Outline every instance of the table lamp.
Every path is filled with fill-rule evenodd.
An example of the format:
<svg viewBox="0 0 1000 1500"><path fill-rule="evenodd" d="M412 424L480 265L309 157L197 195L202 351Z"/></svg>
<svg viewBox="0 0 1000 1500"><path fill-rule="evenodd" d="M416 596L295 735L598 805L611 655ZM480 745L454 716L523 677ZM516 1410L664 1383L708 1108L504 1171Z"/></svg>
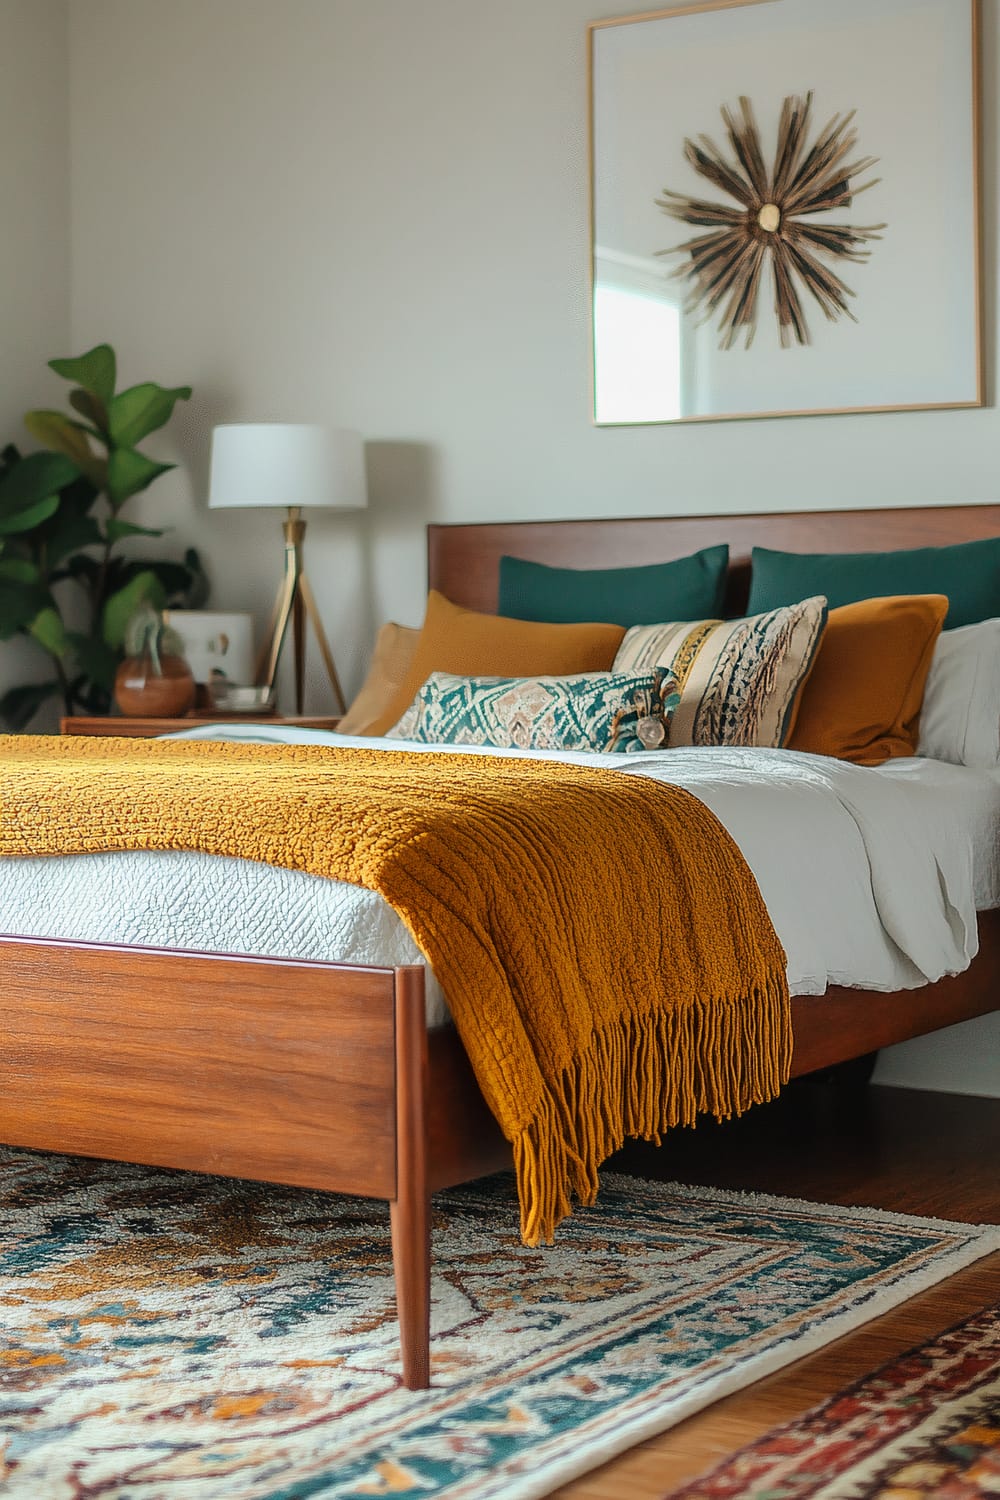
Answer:
<svg viewBox="0 0 1000 1500"><path fill-rule="evenodd" d="M220 425L213 429L209 497L210 508L287 507L284 523L284 574L274 607L268 635L257 659L256 683L273 690L283 643L290 621L293 629L296 713L303 713L306 616L311 622L340 712L346 707L333 658L303 561L306 524L301 512L307 508L358 509L366 506L364 455L360 433L313 424L257 423Z"/></svg>

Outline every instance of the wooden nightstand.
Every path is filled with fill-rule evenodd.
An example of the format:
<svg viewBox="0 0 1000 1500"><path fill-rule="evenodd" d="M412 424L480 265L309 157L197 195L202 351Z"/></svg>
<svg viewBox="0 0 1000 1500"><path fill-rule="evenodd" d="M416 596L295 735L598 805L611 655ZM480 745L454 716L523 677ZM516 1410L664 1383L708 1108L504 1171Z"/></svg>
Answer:
<svg viewBox="0 0 1000 1500"><path fill-rule="evenodd" d="M181 718L147 718L116 716L71 716L60 719L60 734L67 735L134 737L151 737L203 726L229 724L267 724L302 727L335 731L339 722L339 717L270 715L264 716L239 715L226 718L219 716L205 716L194 713Z"/></svg>

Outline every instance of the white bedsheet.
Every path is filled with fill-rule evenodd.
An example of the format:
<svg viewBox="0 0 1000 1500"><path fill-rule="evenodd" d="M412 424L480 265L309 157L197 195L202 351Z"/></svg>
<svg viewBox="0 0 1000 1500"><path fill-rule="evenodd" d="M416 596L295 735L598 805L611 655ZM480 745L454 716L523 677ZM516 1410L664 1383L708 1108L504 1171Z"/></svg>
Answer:
<svg viewBox="0 0 1000 1500"><path fill-rule="evenodd" d="M681 749L625 757L566 754L554 758L600 765L686 787L713 810L738 843L756 877L787 956L790 987L794 994L821 994L830 983L888 991L910 988L965 968L977 951L975 907L1000 904L1000 775L910 759L873 772L821 757L779 750ZM391 965L422 958L400 919L375 893L337 882L233 859L189 853L103 853L63 858L0 860L0 933ZM190 730L189 737L275 740L423 751L432 748L267 725ZM428 1020L434 1025L448 1014L439 987L429 975ZM469 750L462 753L528 754Z"/></svg>

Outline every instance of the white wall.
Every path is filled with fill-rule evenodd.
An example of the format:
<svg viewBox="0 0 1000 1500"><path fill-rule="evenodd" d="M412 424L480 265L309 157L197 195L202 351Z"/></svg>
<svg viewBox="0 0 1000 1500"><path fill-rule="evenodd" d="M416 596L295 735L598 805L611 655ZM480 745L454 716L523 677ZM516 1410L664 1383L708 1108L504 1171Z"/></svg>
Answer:
<svg viewBox="0 0 1000 1500"><path fill-rule="evenodd" d="M51 404L58 381L46 368L46 360L69 353L69 257L68 0L0 0L0 202L3 206L3 229L0 235L0 447L10 441L27 450L34 446L22 424L22 414L33 406ZM38 680L46 662L43 654L27 641L0 642L0 693L22 681Z"/></svg>
<svg viewBox="0 0 1000 1500"><path fill-rule="evenodd" d="M209 427L222 418L329 417L360 428L371 442L372 503L365 529L371 552L360 591L355 557L339 552L359 531L354 519L310 520L309 550L333 633L346 659L365 649L372 616L419 621L423 595L423 527L427 520L985 501L1000 495L1000 419L994 409L612 430L593 428L589 414L588 222L585 22L594 15L593 0L419 0L89 0L72 8L73 336L76 345L112 338L130 377L192 381L196 399L165 438L185 462L185 474L156 485L149 504L211 549L220 605L260 605L276 565L277 519L206 515L203 505ZM986 200L989 344L993 318L996 27L988 0Z"/></svg>
<svg viewBox="0 0 1000 1500"><path fill-rule="evenodd" d="M278 566L278 517L204 511L209 429L220 419L330 419L362 429L370 442L371 506L368 516L309 520L310 568L348 685L355 685L375 622L389 616L418 624L425 586L423 529L427 521L995 501L1000 493L1000 416L995 409L629 429L594 429L589 416L588 212L585 24L596 12L586 0L106 0L70 6L73 350L107 338L117 346L126 380L191 381L196 396L163 437L159 450L184 466L150 490L140 514L176 527L175 544L197 541L211 558L218 607L263 609ZM985 45L986 321L989 359L995 347L997 36L995 0L987 0ZM962 1050L938 1083L962 1087ZM1000 1027L969 1044L1000 1053ZM312 705L325 706L315 678Z"/></svg>
<svg viewBox="0 0 1000 1500"><path fill-rule="evenodd" d="M929 1034L885 1051L880 1056L874 1077L876 1082L896 1086L1000 1097L1000 1016L995 1014Z"/></svg>

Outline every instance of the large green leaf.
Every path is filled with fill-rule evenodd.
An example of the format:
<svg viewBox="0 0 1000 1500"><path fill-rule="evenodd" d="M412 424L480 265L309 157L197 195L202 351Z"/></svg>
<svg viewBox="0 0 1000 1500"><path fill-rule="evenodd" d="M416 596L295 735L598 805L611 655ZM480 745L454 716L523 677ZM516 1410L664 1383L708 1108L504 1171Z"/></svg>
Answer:
<svg viewBox="0 0 1000 1500"><path fill-rule="evenodd" d="M117 447L132 448L145 437L165 424L170 419L176 400L189 398L193 389L189 386L167 389L153 383L144 383L127 389L114 397L108 408L109 430L112 441Z"/></svg>
<svg viewBox="0 0 1000 1500"><path fill-rule="evenodd" d="M100 344L80 357L50 360L48 365L59 375L74 382L99 400L105 408L109 407L113 397L116 379L116 360L113 348L106 344Z"/></svg>
<svg viewBox="0 0 1000 1500"><path fill-rule="evenodd" d="M108 418L106 405L95 394L78 387L69 393L69 404L82 415L92 427L96 435L106 438L108 434Z"/></svg>
<svg viewBox="0 0 1000 1500"><path fill-rule="evenodd" d="M92 682L105 693L111 692L119 659L119 654L102 640L77 632L67 632L67 642L83 675L74 684L75 691L80 692L84 681Z"/></svg>
<svg viewBox="0 0 1000 1500"><path fill-rule="evenodd" d="M34 563L24 559L6 558L0 558L0 591L6 582L11 582L31 584L41 582L40 570Z"/></svg>
<svg viewBox="0 0 1000 1500"><path fill-rule="evenodd" d="M60 684L53 680L39 684L27 684L10 689L0 699L0 718L11 731L19 732L25 729L40 707L51 697L60 692Z"/></svg>
<svg viewBox="0 0 1000 1500"><path fill-rule="evenodd" d="M29 531L47 520L56 513L59 507L59 495L55 494L9 516L0 515L0 535L9 535Z"/></svg>
<svg viewBox="0 0 1000 1500"><path fill-rule="evenodd" d="M107 493L112 506L116 510L133 495L143 490L160 475L172 469L176 465L156 463L134 449L118 448L113 450L109 456L107 471Z"/></svg>
<svg viewBox="0 0 1000 1500"><path fill-rule="evenodd" d="M51 604L39 612L28 628L28 632L37 643L51 655L60 659L66 651L67 643L65 628L58 610Z"/></svg>
<svg viewBox="0 0 1000 1500"><path fill-rule="evenodd" d="M164 603L164 590L154 571L148 568L133 577L127 584L109 597L105 602L102 618L102 634L106 645L118 651L122 647L128 622L140 605L150 603L157 609L162 608Z"/></svg>
<svg viewBox="0 0 1000 1500"><path fill-rule="evenodd" d="M58 491L79 477L80 470L78 465L61 454L48 452L32 453L12 464L0 478L0 507L17 509L21 504L33 502Z"/></svg>
<svg viewBox="0 0 1000 1500"><path fill-rule="evenodd" d="M55 512L59 505L59 492L79 477L80 468L65 455L41 451L11 464L0 476L0 535L29 530Z"/></svg>
<svg viewBox="0 0 1000 1500"><path fill-rule="evenodd" d="M33 437L45 448L68 456L77 466L80 471L87 475L98 488L104 488L106 477L106 464L104 459L92 451L88 439L88 428L56 411L39 409L27 412L24 418L25 425Z"/></svg>
<svg viewBox="0 0 1000 1500"><path fill-rule="evenodd" d="M66 510L64 505L47 526L41 528L40 540L44 546L44 558L47 570L52 570L69 554L80 548L98 544L102 541L100 528L96 520L89 515Z"/></svg>
<svg viewBox="0 0 1000 1500"><path fill-rule="evenodd" d="M106 521L105 530L107 538L112 544L126 537L139 535L153 537L161 537L164 533L162 529L149 528L113 518Z"/></svg>
<svg viewBox="0 0 1000 1500"><path fill-rule="evenodd" d="M0 640L8 639L26 630L42 610L51 604L51 597L48 592L40 583L21 581L9 577L0 579Z"/></svg>

